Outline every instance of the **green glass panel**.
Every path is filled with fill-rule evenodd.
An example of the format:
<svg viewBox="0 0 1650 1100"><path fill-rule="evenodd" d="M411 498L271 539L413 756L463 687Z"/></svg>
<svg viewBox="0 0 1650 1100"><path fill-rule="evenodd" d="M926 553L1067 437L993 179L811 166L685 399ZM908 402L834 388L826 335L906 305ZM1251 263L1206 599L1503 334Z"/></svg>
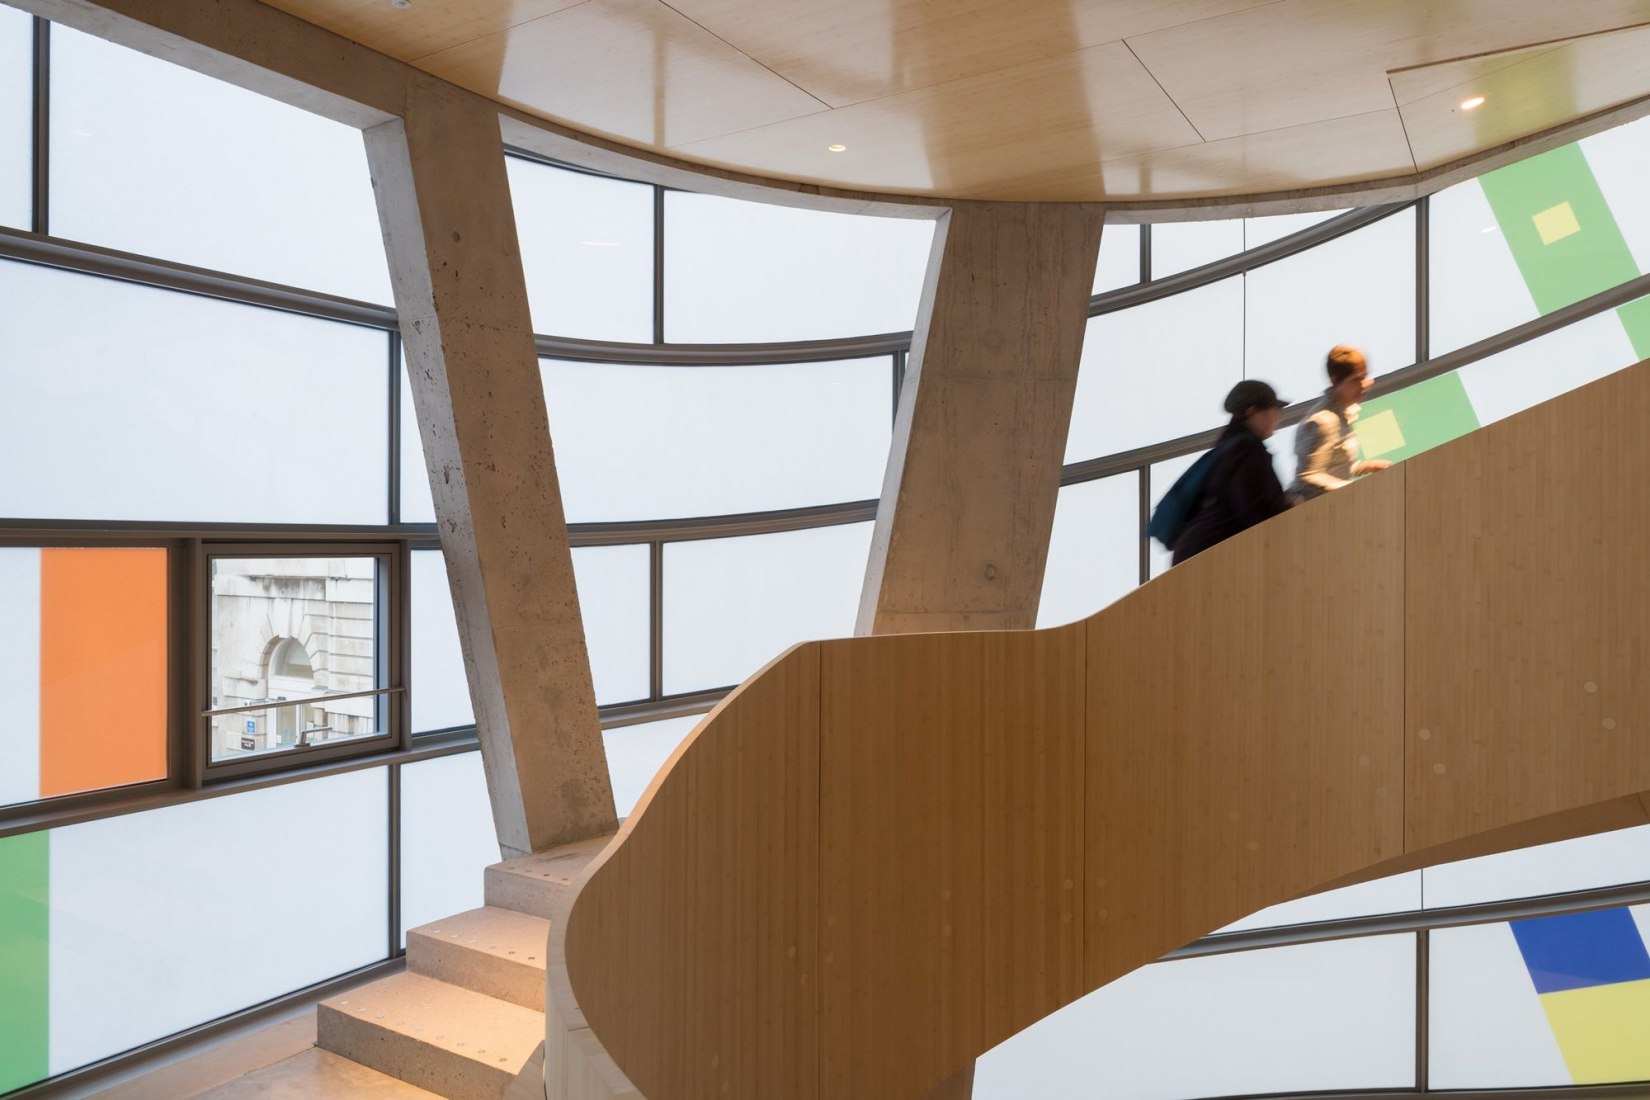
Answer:
<svg viewBox="0 0 1650 1100"><path fill-rule="evenodd" d="M48 954L49 916L49 835L44 831L0 838L0 1094L47 1077L49 989Z"/></svg>
<svg viewBox="0 0 1650 1100"><path fill-rule="evenodd" d="M1480 424L1458 375L1453 372L1368 401L1362 405L1357 427L1364 457L1400 461L1477 429Z"/></svg>

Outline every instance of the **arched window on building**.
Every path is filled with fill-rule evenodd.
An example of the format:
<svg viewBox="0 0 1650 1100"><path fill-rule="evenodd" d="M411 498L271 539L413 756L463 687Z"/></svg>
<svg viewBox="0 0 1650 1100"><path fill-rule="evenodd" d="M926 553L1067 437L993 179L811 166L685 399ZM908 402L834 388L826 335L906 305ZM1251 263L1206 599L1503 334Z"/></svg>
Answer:
<svg viewBox="0 0 1650 1100"><path fill-rule="evenodd" d="M279 642L270 657L268 677L268 696L272 698L303 698L319 694L311 658L303 643L294 638L285 638ZM330 732L322 727L320 712L312 704L279 707L275 711L276 743L281 746L306 745L315 739L314 735Z"/></svg>

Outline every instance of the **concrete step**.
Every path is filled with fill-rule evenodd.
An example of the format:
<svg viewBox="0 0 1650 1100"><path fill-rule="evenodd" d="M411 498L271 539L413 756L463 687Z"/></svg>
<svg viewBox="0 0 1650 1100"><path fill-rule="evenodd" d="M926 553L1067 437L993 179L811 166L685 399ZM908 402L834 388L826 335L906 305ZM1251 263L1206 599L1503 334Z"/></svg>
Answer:
<svg viewBox="0 0 1650 1100"><path fill-rule="evenodd" d="M603 836L543 852L502 862L486 868L484 876L484 898L486 905L550 919L558 903L569 891L573 882L595 856L604 849L611 837Z"/></svg>
<svg viewBox="0 0 1650 1100"><path fill-rule="evenodd" d="M451 1100L498 1100L544 1039L544 1016L535 1011L408 971L321 1003L318 1007L318 1045L368 1067Z"/></svg>
<svg viewBox="0 0 1650 1100"><path fill-rule="evenodd" d="M203 1100L439 1100L438 1095L406 1083L328 1051L312 1048L202 1093L192 1094Z"/></svg>
<svg viewBox="0 0 1650 1100"><path fill-rule="evenodd" d="M410 930L407 935L408 968L416 973L542 1013L544 1007L545 985L545 955L550 925L547 919L488 905Z"/></svg>

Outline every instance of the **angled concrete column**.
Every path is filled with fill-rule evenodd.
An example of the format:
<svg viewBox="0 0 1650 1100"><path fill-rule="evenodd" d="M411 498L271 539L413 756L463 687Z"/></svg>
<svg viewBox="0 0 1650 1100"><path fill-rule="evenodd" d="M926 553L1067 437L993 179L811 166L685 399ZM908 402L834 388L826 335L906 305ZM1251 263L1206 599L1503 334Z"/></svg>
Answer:
<svg viewBox="0 0 1650 1100"><path fill-rule="evenodd" d="M858 620L858 633L1030 628L1035 623L1104 212L1091 204L958 203L938 226L896 423Z"/></svg>
<svg viewBox="0 0 1650 1100"><path fill-rule="evenodd" d="M496 110L428 78L410 77L405 118L365 132L411 384L456 612L497 832L506 858L613 831L615 813L595 702L526 294Z"/></svg>

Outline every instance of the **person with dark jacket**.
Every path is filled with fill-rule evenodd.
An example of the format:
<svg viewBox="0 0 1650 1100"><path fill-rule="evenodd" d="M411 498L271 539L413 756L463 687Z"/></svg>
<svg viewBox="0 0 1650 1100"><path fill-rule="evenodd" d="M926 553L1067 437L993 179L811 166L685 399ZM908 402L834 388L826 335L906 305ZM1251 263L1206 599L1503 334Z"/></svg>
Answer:
<svg viewBox="0 0 1650 1100"><path fill-rule="evenodd" d="M1264 441L1278 428L1284 403L1269 384L1256 380L1245 380L1235 385L1225 399L1224 408L1233 417L1217 443L1214 463L1203 485L1197 506L1173 546L1173 564L1178 564L1252 526L1281 513L1290 507Z"/></svg>

